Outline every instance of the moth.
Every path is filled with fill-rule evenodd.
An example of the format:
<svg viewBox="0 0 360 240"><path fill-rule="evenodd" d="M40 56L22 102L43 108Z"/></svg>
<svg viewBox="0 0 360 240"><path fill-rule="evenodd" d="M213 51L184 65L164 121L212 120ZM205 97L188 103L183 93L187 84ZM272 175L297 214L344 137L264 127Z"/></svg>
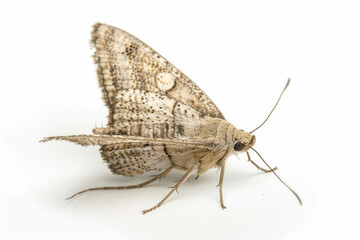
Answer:
<svg viewBox="0 0 360 240"><path fill-rule="evenodd" d="M175 169L186 172L183 176L163 199L158 204L142 212L147 213L160 207L179 187L192 173L196 172L196 178L210 169L216 167L221 170L219 179L220 201L221 207L225 209L223 197L223 183L226 159L234 153L247 153L248 161L264 172L273 172L282 181L270 166L263 159L253 147L256 141L253 132L263 125L267 119L257 128L250 132L238 129L228 122L212 100L191 80L158 53L137 38L122 30L102 23L97 23L93 26L91 44L95 49L94 60L97 65L98 82L102 91L103 99L109 110L107 127L95 128L92 135L55 136L44 138L42 142L53 140L65 140L84 146L95 145L100 146L101 157L108 165L112 173L132 177L150 171L160 171L160 173L148 181L137 185L91 188L80 192L70 197L71 198L88 191L100 190L140 188L164 177ZM248 150L254 150L270 169L268 170L259 167L250 157ZM269 117L278 103L289 82L289 79ZM296 193L283 182L295 195L301 204L301 200Z"/></svg>

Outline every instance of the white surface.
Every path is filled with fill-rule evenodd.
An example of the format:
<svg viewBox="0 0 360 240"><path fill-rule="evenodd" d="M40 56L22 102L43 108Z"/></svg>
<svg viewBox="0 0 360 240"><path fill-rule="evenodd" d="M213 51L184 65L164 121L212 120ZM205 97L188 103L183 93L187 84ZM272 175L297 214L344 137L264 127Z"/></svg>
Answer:
<svg viewBox="0 0 360 240"><path fill-rule="evenodd" d="M358 239L359 193L359 102L360 58L359 5L353 1L238 1L163 1L13 1L0 4L1 43L0 132L0 193L0 239L98 239L102 237L115 237L121 239ZM101 159L96 147L85 148L64 142L38 143L43 136L90 133L95 125L106 124L107 111L102 101L89 46L91 25L98 21L117 26L133 34L154 48L192 79L211 97L229 121L239 128L250 131L263 121L275 102L288 77L292 77L292 82L274 114L262 129L256 131L257 141L256 148L271 165L279 167L279 174L302 198L304 204L301 208L294 196L271 174L262 174L246 161L244 155L241 162L234 157L228 158L224 187L226 210L221 210L217 186L219 174L211 170L196 181L193 177L180 188L180 194L176 194L159 209L144 216L139 212L158 202L181 175L178 171L162 181L140 190L92 192L70 201L63 200L74 192L90 187L109 185L123 185L144 181L148 175L133 179L112 175ZM253 158L260 164L260 160L252 153Z"/></svg>

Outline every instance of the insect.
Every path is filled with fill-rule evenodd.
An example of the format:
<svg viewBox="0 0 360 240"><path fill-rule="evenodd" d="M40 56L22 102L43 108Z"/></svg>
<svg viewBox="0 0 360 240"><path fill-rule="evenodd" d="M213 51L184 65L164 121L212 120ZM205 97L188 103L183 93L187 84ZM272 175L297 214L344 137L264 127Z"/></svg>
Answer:
<svg viewBox="0 0 360 240"><path fill-rule="evenodd" d="M91 188L72 195L69 199L85 192L99 190L140 188L164 177L170 173L174 168L186 172L183 176L163 199L153 207L143 211L144 214L156 209L166 201L192 173L196 172L197 178L208 170L215 167L221 169L219 183L221 208L225 209L222 191L226 159L233 153L246 153L249 161L259 169L265 172L273 172L285 186L293 192L301 204L301 200L295 192L282 181L270 167L253 147L257 138L252 134L265 123L277 105L290 80L289 79L277 102L265 121L257 128L250 132L238 129L226 121L222 113L206 94L187 77L164 58L140 40L120 29L105 24L97 23L93 26L91 43L95 48L94 60L97 65L97 73L105 104L109 110L107 127L93 129L93 135L54 136L45 138L41 141L58 140L70 141L83 146L94 145L100 146L101 156L113 173L132 177L148 171L162 171L150 180L137 185L125 186ZM259 167L250 157L249 149L254 150L269 168L268 170Z"/></svg>

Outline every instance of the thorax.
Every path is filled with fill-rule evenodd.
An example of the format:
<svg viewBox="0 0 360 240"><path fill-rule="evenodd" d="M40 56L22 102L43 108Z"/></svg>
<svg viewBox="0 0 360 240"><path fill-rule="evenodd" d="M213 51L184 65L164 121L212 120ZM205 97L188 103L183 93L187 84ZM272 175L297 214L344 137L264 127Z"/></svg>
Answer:
<svg viewBox="0 0 360 240"><path fill-rule="evenodd" d="M231 124L224 119L214 118L208 118L195 125L190 128L186 128L186 133L188 137L204 141L208 143L212 143L214 146L224 146L222 147L229 146L227 147L233 146L237 135L238 130Z"/></svg>

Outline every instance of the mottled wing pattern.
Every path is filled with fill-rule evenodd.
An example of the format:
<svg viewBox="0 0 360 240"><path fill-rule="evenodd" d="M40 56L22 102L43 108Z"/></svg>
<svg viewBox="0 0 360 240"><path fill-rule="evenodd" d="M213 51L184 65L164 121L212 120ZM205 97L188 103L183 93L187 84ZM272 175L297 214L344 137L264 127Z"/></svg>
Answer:
<svg viewBox="0 0 360 240"><path fill-rule="evenodd" d="M166 169L172 165L168 155L164 149L164 146L160 145L156 145L147 143L124 143L122 144L117 144L103 145L101 148L101 154L102 158L106 161L111 171L115 174L119 174L127 176L132 176L136 175L141 174L147 171L154 170L162 171Z"/></svg>
<svg viewBox="0 0 360 240"><path fill-rule="evenodd" d="M119 174L127 176L134 176L149 171L163 171L172 166L174 166L181 170L186 169L192 166L194 162L205 156L209 149L204 149L188 146L182 146L170 144L137 143L123 143L121 144L117 144L103 145L101 148L101 156L107 163L111 171L115 174ZM189 159L184 166L183 158L185 158Z"/></svg>
<svg viewBox="0 0 360 240"><path fill-rule="evenodd" d="M60 140L69 141L84 146L96 145L100 146L101 156L108 165L111 171L115 174L119 174L127 176L134 176L149 171L160 171L164 170L170 166L173 166L181 170L185 170L201 159L213 149L212 144L204 141L188 141L173 139L173 140L157 138L150 138L130 136L123 136L119 135L115 136L105 135L73 135L69 136L55 136L44 138L42 142L53 140Z"/></svg>
<svg viewBox="0 0 360 240"><path fill-rule="evenodd" d="M150 170L163 170L171 166L184 170L191 168L195 163L213 156L216 152L215 147L204 139L194 139L187 133L191 132L195 136L194 129L204 120L211 118L224 118L221 112L199 87L155 51L133 36L119 29L103 24L97 23L93 28L91 41L95 49L94 59L97 65L98 78L105 103L109 109L108 127L93 129L94 135L57 136L45 138L44 141L55 139L70 141L84 146L93 145L99 145L102 157L107 163L113 173L129 176L134 176Z"/></svg>
<svg viewBox="0 0 360 240"><path fill-rule="evenodd" d="M99 83L102 88L103 98L109 109L109 117L108 128L95 129L94 133L99 134L128 135L148 137L171 138L181 138L182 127L184 123L198 122L207 117L224 118L219 110L200 88L159 54L141 41L124 31L107 25L98 23L94 25L91 41L96 50L94 57L98 67L98 75Z"/></svg>
<svg viewBox="0 0 360 240"><path fill-rule="evenodd" d="M100 134L138 136L150 138L158 138L177 139L184 138L184 131L186 126L198 123L206 117L196 110L180 102L157 93L136 89L118 90L119 94L113 116L116 121L107 128L97 128L92 131L96 134Z"/></svg>

